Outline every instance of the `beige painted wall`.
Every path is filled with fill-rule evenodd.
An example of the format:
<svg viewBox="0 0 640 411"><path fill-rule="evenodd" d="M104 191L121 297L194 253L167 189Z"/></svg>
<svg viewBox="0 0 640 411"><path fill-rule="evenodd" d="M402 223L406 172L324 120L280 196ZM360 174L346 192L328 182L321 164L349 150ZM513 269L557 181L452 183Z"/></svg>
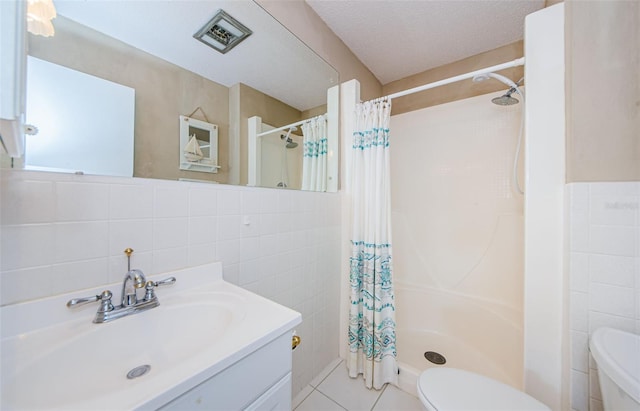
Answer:
<svg viewBox="0 0 640 411"><path fill-rule="evenodd" d="M319 115L326 114L327 112L327 106L326 104L314 108L302 111L301 116L302 119L312 118Z"/></svg>
<svg viewBox="0 0 640 411"><path fill-rule="evenodd" d="M59 16L56 20L56 35L51 38L29 35L29 55L130 87L135 88L135 132L134 176L167 179L189 178L227 182L228 154L229 104L228 89L221 85L85 27ZM179 170L179 115L188 115L200 106L210 122L219 125L219 164L223 167L217 174L183 171ZM201 113L196 113L193 118L205 120Z"/></svg>
<svg viewBox="0 0 640 411"><path fill-rule="evenodd" d="M262 122L269 124L275 127L279 127L299 121L303 119L300 111L274 98L252 88L244 84L237 84L231 87L230 92L232 96L232 100L236 106L230 108L240 120L239 134L240 166L239 180L241 185L246 185L248 182L248 119L254 116L258 116L262 118Z"/></svg>
<svg viewBox="0 0 640 411"><path fill-rule="evenodd" d="M640 181L640 3L635 1L572 1L566 1L567 93L567 182Z"/></svg>
<svg viewBox="0 0 640 411"><path fill-rule="evenodd" d="M520 41L441 66L383 85L383 95L388 95L393 93L455 76L498 64L514 60L523 56L523 41ZM498 81L492 79L475 84L472 80L458 82L395 99L393 100L392 114L394 115L489 93L509 88ZM515 82L522 78L524 71L522 67L501 70L500 74L504 75Z"/></svg>

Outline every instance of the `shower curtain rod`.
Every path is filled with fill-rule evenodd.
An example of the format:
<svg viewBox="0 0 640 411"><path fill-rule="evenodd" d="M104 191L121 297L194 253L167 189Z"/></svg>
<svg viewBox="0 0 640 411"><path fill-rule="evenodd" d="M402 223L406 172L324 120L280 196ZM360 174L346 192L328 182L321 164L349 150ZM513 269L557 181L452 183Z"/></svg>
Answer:
<svg viewBox="0 0 640 411"><path fill-rule="evenodd" d="M408 95L451 83L475 77L475 76L488 73L502 70L508 68L525 65L525 58L523 57L518 59L482 69L463 74L416 87L402 91L394 93L376 100L386 99L392 99Z"/></svg>
<svg viewBox="0 0 640 411"><path fill-rule="evenodd" d="M312 118L309 119L306 119L277 128L256 134L256 137L259 137L285 130L296 126L301 125L311 120ZM314 118L319 116L317 116L313 117ZM322 114L325 115L327 114Z"/></svg>

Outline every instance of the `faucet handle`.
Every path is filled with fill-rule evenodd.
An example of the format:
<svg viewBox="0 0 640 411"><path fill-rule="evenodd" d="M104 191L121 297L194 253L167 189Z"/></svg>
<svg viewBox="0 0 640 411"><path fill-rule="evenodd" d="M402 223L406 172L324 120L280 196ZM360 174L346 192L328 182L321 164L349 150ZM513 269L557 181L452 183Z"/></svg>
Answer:
<svg viewBox="0 0 640 411"><path fill-rule="evenodd" d="M77 298L69 300L66 305L69 308L75 308L73 307L84 305L91 302L99 301L100 299L100 295L96 295L94 296L81 298Z"/></svg>
<svg viewBox="0 0 640 411"><path fill-rule="evenodd" d="M149 301L156 298L154 288L161 286L170 285L176 282L176 277L170 277L168 278L157 282L151 281L147 281L145 287L146 292L145 295L145 301Z"/></svg>
<svg viewBox="0 0 640 411"><path fill-rule="evenodd" d="M173 284L177 281L175 277L170 277L163 280L157 282L153 282L153 286L156 287Z"/></svg>
<svg viewBox="0 0 640 411"><path fill-rule="evenodd" d="M68 308L72 308L83 305L93 302L100 301L101 305L97 312L105 312L112 311L114 308L111 302L112 293L108 290L104 290L101 294L89 297L80 298L69 300L66 304Z"/></svg>

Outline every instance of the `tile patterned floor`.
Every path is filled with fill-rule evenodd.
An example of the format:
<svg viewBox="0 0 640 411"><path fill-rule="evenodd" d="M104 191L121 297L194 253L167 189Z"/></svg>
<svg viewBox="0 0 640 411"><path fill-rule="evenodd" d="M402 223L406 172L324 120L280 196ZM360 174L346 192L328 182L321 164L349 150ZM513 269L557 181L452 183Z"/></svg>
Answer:
<svg viewBox="0 0 640 411"><path fill-rule="evenodd" d="M386 385L381 391L370 390L365 387L362 377L352 379L348 375L345 363L341 360L336 360L331 364L294 398L293 407L295 411L423 411L424 408L418 399L391 385Z"/></svg>

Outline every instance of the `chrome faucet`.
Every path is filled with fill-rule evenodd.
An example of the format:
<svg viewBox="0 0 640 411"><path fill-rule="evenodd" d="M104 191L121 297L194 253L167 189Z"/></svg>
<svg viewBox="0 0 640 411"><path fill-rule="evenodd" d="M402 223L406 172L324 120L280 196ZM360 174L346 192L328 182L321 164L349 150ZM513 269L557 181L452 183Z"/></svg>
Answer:
<svg viewBox="0 0 640 411"><path fill-rule="evenodd" d="M115 307L111 301L112 295L111 291L107 290L98 295L84 298L73 299L67 302L67 307L71 308L83 305L92 302L101 302L93 322L96 323L103 323L132 314L144 311L159 306L159 301L154 291L156 287L173 284L177 281L174 276L161 281L156 282L152 281L146 281L145 275L140 269L129 269L125 275L122 286L121 304ZM136 290L145 287L145 295L142 299L138 300ZM133 250L128 249L125 252L129 258Z"/></svg>
<svg viewBox="0 0 640 411"><path fill-rule="evenodd" d="M123 307L135 305L137 303L137 299L136 290L142 288L146 285L146 278L141 270L137 269L133 269L128 271L125 276L123 281L121 299L122 297L122 305Z"/></svg>
<svg viewBox="0 0 640 411"><path fill-rule="evenodd" d="M152 281L146 281L143 273L139 270L130 270L124 277L122 291L122 305L115 306L111 303L112 293L108 290L103 291L101 294L84 298L73 299L67 302L67 307L71 308L89 303L99 301L100 305L93 321L95 323L103 323L132 314L138 313L156 307L160 304L158 299L154 291L156 287L173 284L177 281L174 276L161 281L156 282ZM136 288L141 288L145 286L145 295L143 299L138 299L136 293Z"/></svg>

